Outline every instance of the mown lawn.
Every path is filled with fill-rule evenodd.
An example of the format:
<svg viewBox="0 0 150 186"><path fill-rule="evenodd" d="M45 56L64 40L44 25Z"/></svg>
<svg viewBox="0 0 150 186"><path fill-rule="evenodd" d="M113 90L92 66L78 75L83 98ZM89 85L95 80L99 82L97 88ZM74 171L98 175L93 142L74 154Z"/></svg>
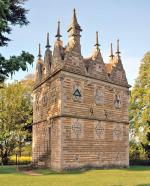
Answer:
<svg viewBox="0 0 150 186"><path fill-rule="evenodd" d="M48 170L37 170L35 171L42 174L38 176L25 175L27 174L21 173L16 171L15 167L11 166L6 166L4 167L0 167L0 186L102 186L112 185L115 186L135 186L133 185L140 186L150 186L150 167L134 166L128 169L122 169L100 170L91 170L83 172L77 171L79 172L62 173L58 173L52 172Z"/></svg>

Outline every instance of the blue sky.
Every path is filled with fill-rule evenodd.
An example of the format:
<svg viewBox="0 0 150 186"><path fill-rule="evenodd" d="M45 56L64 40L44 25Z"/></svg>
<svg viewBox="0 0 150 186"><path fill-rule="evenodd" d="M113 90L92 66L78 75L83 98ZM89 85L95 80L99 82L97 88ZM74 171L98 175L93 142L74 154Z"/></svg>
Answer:
<svg viewBox="0 0 150 186"><path fill-rule="evenodd" d="M61 32L65 46L67 43L67 29L71 20L73 8L76 8L77 15L79 24L83 30L81 39L82 53L84 57L90 56L95 43L95 32L99 30L99 38L101 46L101 52L105 62L108 62L108 58L110 49L110 42L113 42L114 50L116 49L116 41L118 37L120 40L120 44L122 60L127 76L129 82L132 86L136 77L137 77L139 64L143 56L150 48L150 13L149 9L150 5L150 0L91 0L93 1L87 0L39 0L37 1L33 0L29 0L25 5L25 7L30 10L27 16L30 23L27 27L14 27L11 35L10 36L12 40L7 47L1 49L2 54L7 57L11 55L19 55L22 50L28 51L35 56L34 66L35 66L37 53L38 43L41 43L42 49L42 53L44 56L46 37L46 33L50 32L50 42L53 47L57 26L57 21L61 20ZM17 72L13 79L21 79L29 73L33 73L35 69L30 67L28 72Z"/></svg>

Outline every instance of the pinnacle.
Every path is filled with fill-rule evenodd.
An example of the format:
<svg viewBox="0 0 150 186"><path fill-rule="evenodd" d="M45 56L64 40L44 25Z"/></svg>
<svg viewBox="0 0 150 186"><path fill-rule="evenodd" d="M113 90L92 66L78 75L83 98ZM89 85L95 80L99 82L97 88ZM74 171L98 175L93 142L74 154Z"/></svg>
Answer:
<svg viewBox="0 0 150 186"><path fill-rule="evenodd" d="M57 33L55 37L57 37L57 40L60 40L60 37L62 37L60 33L60 21L58 21L58 24Z"/></svg>
<svg viewBox="0 0 150 186"><path fill-rule="evenodd" d="M49 33L47 33L47 41L46 48L50 48L51 47L49 43Z"/></svg>
<svg viewBox="0 0 150 186"><path fill-rule="evenodd" d="M41 59L42 55L41 54L41 47L39 43L39 50L38 55L38 59Z"/></svg>

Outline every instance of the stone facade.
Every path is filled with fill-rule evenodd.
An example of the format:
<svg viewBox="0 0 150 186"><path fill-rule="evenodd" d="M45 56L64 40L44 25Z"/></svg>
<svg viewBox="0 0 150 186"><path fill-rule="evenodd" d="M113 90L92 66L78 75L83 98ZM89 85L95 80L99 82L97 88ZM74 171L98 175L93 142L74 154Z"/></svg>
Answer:
<svg viewBox="0 0 150 186"><path fill-rule="evenodd" d="M60 30L60 24L58 21L58 28L53 52L50 50L49 35L47 35L47 42L44 60L42 60L41 52L39 46L39 53L36 67L33 104L33 136L32 153L33 163L38 166L42 166L49 167L56 170L60 170L84 167L84 166L97 167L110 167L114 166L125 167L129 166L129 151L128 153L129 144L128 127L129 129L128 111L129 87L123 67L120 55L119 46L119 39L117 42L117 52L113 56L112 45L111 46L111 53L109 63L105 64L103 60L99 46L98 37L98 31L96 34L96 42L94 50L90 58L83 58L81 53L80 34L82 30L77 21L75 10L74 10L71 24L68 30L69 37L67 46L63 48L63 43L61 39Z"/></svg>

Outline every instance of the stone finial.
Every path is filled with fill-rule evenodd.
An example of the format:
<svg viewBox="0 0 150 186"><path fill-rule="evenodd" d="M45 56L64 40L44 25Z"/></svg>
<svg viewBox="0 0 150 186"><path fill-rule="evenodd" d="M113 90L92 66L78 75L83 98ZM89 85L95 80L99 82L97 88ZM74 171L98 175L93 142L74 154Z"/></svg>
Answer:
<svg viewBox="0 0 150 186"><path fill-rule="evenodd" d="M109 56L112 60L114 57L113 50L112 43L110 45L110 56Z"/></svg>
<svg viewBox="0 0 150 186"><path fill-rule="evenodd" d="M71 24L68 30L68 33L73 27L73 29L77 29L81 31L82 31L82 30L79 24L78 23L76 14L76 10L74 8L73 10L73 14Z"/></svg>
<svg viewBox="0 0 150 186"><path fill-rule="evenodd" d="M49 43L49 33L47 33L47 41L46 48L50 48L51 47Z"/></svg>
<svg viewBox="0 0 150 186"><path fill-rule="evenodd" d="M96 43L95 45L98 49L100 45L99 43L98 36L98 31L96 31Z"/></svg>
<svg viewBox="0 0 150 186"><path fill-rule="evenodd" d="M38 55L38 59L41 59L42 55L41 54L41 47L39 43L39 50Z"/></svg>
<svg viewBox="0 0 150 186"><path fill-rule="evenodd" d="M62 37L60 33L60 21L58 21L58 24L57 33L55 37L57 37L57 40L60 40L60 37Z"/></svg>
<svg viewBox="0 0 150 186"><path fill-rule="evenodd" d="M103 61L103 60L100 50L99 45L100 47L98 36L98 31L96 31L96 42L95 46L94 44L95 48L92 55L92 59L94 60Z"/></svg>
<svg viewBox="0 0 150 186"><path fill-rule="evenodd" d="M120 56L120 52L121 54L119 47L119 39L117 39L117 49L116 53L119 58Z"/></svg>

